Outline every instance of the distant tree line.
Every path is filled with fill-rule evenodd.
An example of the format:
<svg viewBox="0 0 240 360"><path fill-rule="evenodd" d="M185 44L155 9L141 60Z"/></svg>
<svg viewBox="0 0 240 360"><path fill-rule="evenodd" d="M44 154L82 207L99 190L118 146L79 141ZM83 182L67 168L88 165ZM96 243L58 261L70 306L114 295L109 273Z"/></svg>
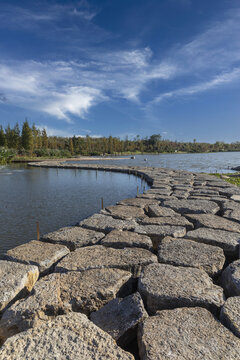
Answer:
<svg viewBox="0 0 240 360"><path fill-rule="evenodd" d="M149 137L140 138L139 135L131 140L127 137L123 140L118 137L101 137L97 138L88 136L84 137L66 137L48 136L46 129L39 130L34 123L31 127L26 119L21 128L21 130L17 122L12 129L9 124L5 129L0 124L0 148L5 149L10 149L19 155L28 155L40 157L43 156L59 156L82 155L98 155L136 153L171 153L178 152L197 153L208 152L231 151L240 151L240 142L236 142L229 144L217 141L215 144L203 143L199 143L194 138L193 142L180 142L163 139L160 134L154 134Z"/></svg>

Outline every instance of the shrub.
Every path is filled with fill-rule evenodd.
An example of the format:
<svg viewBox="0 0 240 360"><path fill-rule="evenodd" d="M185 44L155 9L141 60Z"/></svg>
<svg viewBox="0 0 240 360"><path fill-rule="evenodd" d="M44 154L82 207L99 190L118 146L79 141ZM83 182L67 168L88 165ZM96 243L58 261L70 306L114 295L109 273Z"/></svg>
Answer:
<svg viewBox="0 0 240 360"><path fill-rule="evenodd" d="M13 149L7 149L3 147L0 147L0 164L3 165L8 163L12 161L10 160L16 155L17 151Z"/></svg>

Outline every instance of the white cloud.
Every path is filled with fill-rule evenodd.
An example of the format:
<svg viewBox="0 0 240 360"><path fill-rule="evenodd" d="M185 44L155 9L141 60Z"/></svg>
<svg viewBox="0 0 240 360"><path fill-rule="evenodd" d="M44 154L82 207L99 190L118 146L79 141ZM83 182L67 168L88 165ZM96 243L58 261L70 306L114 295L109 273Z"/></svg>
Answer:
<svg viewBox="0 0 240 360"><path fill-rule="evenodd" d="M94 57L104 65L103 68L110 69L114 69L119 68L117 69L129 68L133 66L135 66L135 68L142 68L147 67L152 56L152 52L150 48L148 47L142 49L125 50L121 51L115 51L113 52L96 54Z"/></svg>
<svg viewBox="0 0 240 360"><path fill-rule="evenodd" d="M1 98L7 99L8 103L25 108L41 111L70 123L73 121L73 117L79 117L84 118L92 107L101 102L121 98L141 105L143 91L151 90L151 83L163 86L167 84L168 90L160 93L153 99L154 95L149 91L149 104L160 103L163 99L181 96L187 96L217 88L230 83L239 78L240 46L239 36L240 30L240 10L237 10L221 21L217 22L187 43L180 46L176 46L169 51L169 55L157 60L149 47L129 49L124 49L113 51L100 48L81 48L84 55L79 61L73 60L65 61L61 60L41 62L31 61L9 61L0 63L0 90ZM91 16L92 10L88 8L87 2L81 2L78 8L70 6L66 8L68 12L73 12L72 16ZM63 10L61 6L57 6L55 16L61 16ZM38 21L48 21L44 17L44 13L40 12ZM183 84L187 76L188 86L180 87L175 84ZM48 16L53 16L55 12L51 11Z"/></svg>
<svg viewBox="0 0 240 360"><path fill-rule="evenodd" d="M221 85L225 84L230 83L239 79L240 79L240 68L237 68L232 71L228 73L224 73L216 76L212 80L187 87L182 88L172 91L164 93L155 98L152 103L158 103L167 98L178 97L176 96L192 95L210 90L216 88Z"/></svg>
<svg viewBox="0 0 240 360"><path fill-rule="evenodd" d="M13 69L6 65L2 64L0 64L0 88L3 90L9 90L18 91L22 93L35 93L37 90L37 83L36 74L32 73L28 73L28 71L21 71L20 72L18 68Z"/></svg>
<svg viewBox="0 0 240 360"><path fill-rule="evenodd" d="M183 72L191 70L199 72L206 70L214 70L216 71L225 69L234 64L240 60L240 43L237 35L240 31L240 19L235 18L216 25L184 46L176 53L176 61L178 61L182 68Z"/></svg>
<svg viewBox="0 0 240 360"><path fill-rule="evenodd" d="M39 62L33 61L0 63L0 92L5 94L10 103L19 106L45 112L53 116L70 123L72 122L71 115L83 118L92 106L112 98L124 98L131 101L139 102L139 96L142 91L147 88L148 83L152 80L159 79L167 79L173 76L176 71L174 66L163 63L155 65L151 65L151 58L152 54L149 48L135 50L111 52L103 54L98 53L98 55L92 54L86 62L66 61ZM95 57L94 61L91 59Z"/></svg>
<svg viewBox="0 0 240 360"><path fill-rule="evenodd" d="M58 93L54 94L55 101L51 101L45 106L42 110L61 119L64 119L71 124L71 120L67 114L71 114L76 115L80 117L84 117L89 108L93 105L96 100L104 99L99 90L85 87L69 87L66 93Z"/></svg>
<svg viewBox="0 0 240 360"><path fill-rule="evenodd" d="M79 16L77 17L83 18L90 21L96 16L96 12L89 12L85 10L86 11L81 10L81 11L76 8L75 8L69 12L70 15Z"/></svg>
<svg viewBox="0 0 240 360"><path fill-rule="evenodd" d="M190 41L182 46L178 45L171 49L169 55L164 61L168 64L172 64L177 69L174 78L179 80L173 84L169 84L172 90L165 92L159 94L154 100L150 101L150 104L158 103L167 98L173 98L179 96L187 96L218 88L233 82L239 78L240 48L240 42L239 38L240 28L240 9L236 9L227 14L224 18L214 23L207 29ZM192 84L188 86L180 88L175 85L184 82L187 77L187 82Z"/></svg>
<svg viewBox="0 0 240 360"><path fill-rule="evenodd" d="M184 62L183 66L188 67L192 70L201 71L205 69L218 71L228 69L237 62L240 61L240 43L239 39L240 25L240 9L233 9L235 10L230 12L221 19L215 22L204 31L182 47L177 54L178 59Z"/></svg>
<svg viewBox="0 0 240 360"><path fill-rule="evenodd" d="M39 124L41 125L36 125L37 128L42 131L44 128L46 131L48 136L52 136L67 137L73 137L73 136L77 137L81 137L85 138L88 135L92 137L93 138L99 138L103 136L101 135L91 134L91 131L87 130L84 129L83 132L86 133L84 132L88 133L87 135L85 134L77 134L72 130L68 130L64 129L64 130L50 127L47 125Z"/></svg>
<svg viewBox="0 0 240 360"><path fill-rule="evenodd" d="M0 4L0 27L5 27L14 29L19 28L37 30L43 25L48 25L56 27L57 22L60 19L68 17L70 18L77 17L88 22L90 22L96 15L96 11L89 5L87 1L83 2L78 2L78 6L76 7L73 2L70 1L66 4L54 4L46 3L40 7L37 3L30 8L26 8L22 6L18 6L9 4Z"/></svg>
<svg viewBox="0 0 240 360"><path fill-rule="evenodd" d="M53 128L52 128L46 125L36 125L37 128L42 131L44 128L46 131L48 136L52 136L67 137L71 137L75 135L70 131L66 130L59 129Z"/></svg>

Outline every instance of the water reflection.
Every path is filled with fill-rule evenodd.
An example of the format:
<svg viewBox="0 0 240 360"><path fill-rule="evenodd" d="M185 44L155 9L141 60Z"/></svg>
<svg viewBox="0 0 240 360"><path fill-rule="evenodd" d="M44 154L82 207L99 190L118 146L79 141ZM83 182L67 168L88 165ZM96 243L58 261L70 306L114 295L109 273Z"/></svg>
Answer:
<svg viewBox="0 0 240 360"><path fill-rule="evenodd" d="M89 170L29 168L21 165L12 165L0 168L0 253L20 244L36 238L36 221L40 222L40 232L44 233L58 229L60 227L74 224L86 217L100 210L101 206L101 198L103 198L104 206L113 204L122 199L136 196L138 186L141 193L146 185L141 179L131 175Z"/></svg>

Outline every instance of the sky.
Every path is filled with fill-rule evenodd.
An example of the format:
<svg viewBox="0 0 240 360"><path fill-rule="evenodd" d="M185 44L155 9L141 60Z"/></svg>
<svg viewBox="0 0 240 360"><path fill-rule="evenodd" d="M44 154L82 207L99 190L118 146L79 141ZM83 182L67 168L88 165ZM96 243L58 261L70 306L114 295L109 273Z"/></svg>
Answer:
<svg viewBox="0 0 240 360"><path fill-rule="evenodd" d="M116 136L123 138L145 137L154 134L161 134L163 138L180 141L231 142L240 140L240 0L82 0L78 1L30 0L0 0L0 124L13 126L17 121L21 125L26 118L40 128L46 128L48 135L67 136Z"/></svg>

